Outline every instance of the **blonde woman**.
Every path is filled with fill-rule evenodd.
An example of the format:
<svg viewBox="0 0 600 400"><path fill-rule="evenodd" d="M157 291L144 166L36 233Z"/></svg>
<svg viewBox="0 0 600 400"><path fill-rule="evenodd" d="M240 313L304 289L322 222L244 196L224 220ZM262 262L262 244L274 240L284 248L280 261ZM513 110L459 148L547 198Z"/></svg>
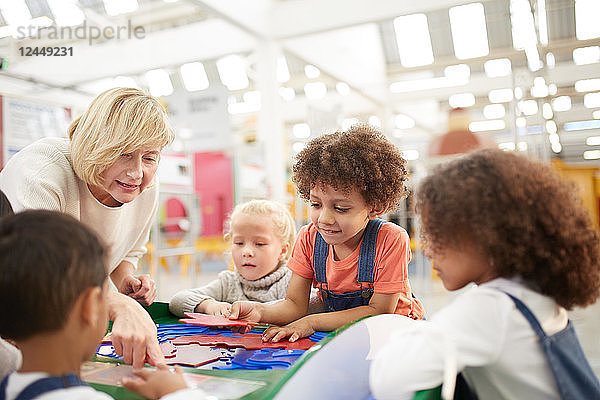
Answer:
<svg viewBox="0 0 600 400"><path fill-rule="evenodd" d="M83 114L72 122L68 130L68 138L46 138L38 140L14 155L0 173L0 189L4 191L16 213L25 209L46 209L60 211L71 215L93 229L108 247L107 267L111 279L120 293L112 292L110 298L110 316L113 321L113 342L118 353L123 354L126 362L140 368L144 361L154 363L164 361L156 339L156 329L148 315L137 303L152 304L156 294L155 284L149 275L134 276L138 260L146 252L145 245L149 238L149 231L157 209L158 190L155 178L161 150L173 141L174 135L163 106L153 97L137 89L127 88L115 88L100 94Z"/></svg>

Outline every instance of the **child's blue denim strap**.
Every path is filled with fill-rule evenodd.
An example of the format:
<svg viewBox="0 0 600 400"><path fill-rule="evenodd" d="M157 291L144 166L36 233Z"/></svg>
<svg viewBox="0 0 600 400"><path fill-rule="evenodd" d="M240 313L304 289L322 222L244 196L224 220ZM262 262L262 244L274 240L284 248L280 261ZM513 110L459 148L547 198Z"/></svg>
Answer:
<svg viewBox="0 0 600 400"><path fill-rule="evenodd" d="M14 400L31 400L47 392L60 389L77 386L87 386L87 384L80 379L76 374L67 374L66 375L42 378L33 382L22 390ZM0 400L6 400L6 388L9 376L9 374L0 384Z"/></svg>
<svg viewBox="0 0 600 400"><path fill-rule="evenodd" d="M376 254L376 245L378 233L381 227L386 221L378 218L369 221L365 229L359 253L358 269L357 278L357 282L373 283L374 281L375 258Z"/></svg>

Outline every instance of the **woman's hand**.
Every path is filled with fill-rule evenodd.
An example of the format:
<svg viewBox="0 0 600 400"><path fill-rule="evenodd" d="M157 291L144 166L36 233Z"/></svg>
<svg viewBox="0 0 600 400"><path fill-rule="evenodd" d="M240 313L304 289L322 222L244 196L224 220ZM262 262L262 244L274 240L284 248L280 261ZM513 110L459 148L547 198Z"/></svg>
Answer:
<svg viewBox="0 0 600 400"><path fill-rule="evenodd" d="M116 354L123 355L125 363L132 364L134 368L142 368L145 362L155 365L164 363L164 357L158 343L156 326L148 314L137 302L130 298L118 293L109 292L109 317L113 321L112 334L112 341Z"/></svg>
<svg viewBox="0 0 600 400"><path fill-rule="evenodd" d="M301 338L307 337L315 333L315 330L310 322L310 318L304 317L285 326L281 327L270 327L264 332L262 337L263 341L277 342L281 340L289 337L288 341L293 342Z"/></svg>
<svg viewBox="0 0 600 400"><path fill-rule="evenodd" d="M156 296L156 288L155 283L148 274L136 276L130 275L125 275L122 280L119 288L119 292L134 299L143 305L148 305L152 304Z"/></svg>
<svg viewBox="0 0 600 400"><path fill-rule="evenodd" d="M133 378L126 377L122 379L122 385L127 389L150 399L158 399L166 395L188 387L184 379L183 372L179 367L175 367L175 372L171 371L166 365L162 364L157 366L157 370L153 371L144 369L132 372L137 377Z"/></svg>

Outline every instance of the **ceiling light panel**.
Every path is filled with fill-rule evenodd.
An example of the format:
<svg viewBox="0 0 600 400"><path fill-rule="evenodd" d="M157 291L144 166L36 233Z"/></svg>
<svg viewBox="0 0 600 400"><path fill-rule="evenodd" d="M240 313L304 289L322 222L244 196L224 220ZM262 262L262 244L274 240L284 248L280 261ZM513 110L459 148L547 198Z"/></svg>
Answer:
<svg viewBox="0 0 600 400"><path fill-rule="evenodd" d="M427 19L426 14L413 14L411 15L401 16L394 19L394 26L401 63L404 67L414 67L432 64L434 60Z"/></svg>
<svg viewBox="0 0 600 400"><path fill-rule="evenodd" d="M552 107L554 111L558 112L562 112L570 110L572 105L571 104L571 98L568 96L561 96L554 98L552 101Z"/></svg>
<svg viewBox="0 0 600 400"><path fill-rule="evenodd" d="M487 55L489 51L487 32L484 9L482 3L473 3L465 5L449 8L449 15L455 55L459 59L467 59L479 57Z"/></svg>
<svg viewBox="0 0 600 400"><path fill-rule="evenodd" d="M229 90L238 90L247 88L249 84L248 77L246 73L246 64L244 59L237 55L229 55L217 60L216 65L222 83L227 86Z"/></svg>
<svg viewBox="0 0 600 400"><path fill-rule="evenodd" d="M576 91L579 92L597 91L600 90L600 78L596 78L594 79L577 80L574 85Z"/></svg>
<svg viewBox="0 0 600 400"><path fill-rule="evenodd" d="M475 105L475 96L471 93L462 93L458 94L454 94L449 97L449 103L452 108L465 107L469 107Z"/></svg>
<svg viewBox="0 0 600 400"><path fill-rule="evenodd" d="M578 40L592 39L600 36L600 25L598 22L598 17L600 14L600 1L596 0L575 0L575 7L576 35Z"/></svg>
<svg viewBox="0 0 600 400"><path fill-rule="evenodd" d="M588 46L590 47L577 48L573 50L573 60L576 65L584 65L589 64L596 63L600 62L600 46Z"/></svg>
<svg viewBox="0 0 600 400"><path fill-rule="evenodd" d="M207 75L204 66L201 62L194 62L185 64L180 67L180 71L185 88L189 91L194 91L207 89L209 87L209 83Z"/></svg>
<svg viewBox="0 0 600 400"><path fill-rule="evenodd" d="M167 96L173 93L173 86L169 76L169 73L163 69L156 69L146 72L145 77L149 86L150 92L153 96Z"/></svg>
<svg viewBox="0 0 600 400"><path fill-rule="evenodd" d="M137 0L103 0L105 9L107 14L113 16L126 13L132 12L136 10L139 6Z"/></svg>
<svg viewBox="0 0 600 400"><path fill-rule="evenodd" d="M85 16L81 9L80 9L76 0L46 0L55 18L55 21L58 26L76 26L81 24L85 21Z"/></svg>
<svg viewBox="0 0 600 400"><path fill-rule="evenodd" d="M511 63L510 59L506 58L497 59L486 61L484 64L485 75L491 78L494 77L498 77L507 76L511 74Z"/></svg>
<svg viewBox="0 0 600 400"><path fill-rule="evenodd" d="M488 95L490 102L495 103L503 103L512 101L513 97L513 93L512 89L508 88L504 89L495 89L490 91Z"/></svg>
<svg viewBox="0 0 600 400"><path fill-rule="evenodd" d="M21 25L30 20L31 18L31 13L24 0L0 0L0 10L4 19L8 25Z"/></svg>

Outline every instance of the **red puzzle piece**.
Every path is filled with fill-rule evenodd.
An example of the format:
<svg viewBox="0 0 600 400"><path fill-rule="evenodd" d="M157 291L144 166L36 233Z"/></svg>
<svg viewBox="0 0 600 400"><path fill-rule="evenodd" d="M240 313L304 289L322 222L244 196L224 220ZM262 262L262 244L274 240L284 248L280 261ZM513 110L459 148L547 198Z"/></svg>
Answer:
<svg viewBox="0 0 600 400"><path fill-rule="evenodd" d="M234 326L239 326L258 325L259 323L255 322L251 322L243 320L232 320L228 318L222 316L218 316L199 313L186 312L185 315L191 319L180 319L179 322L183 322L187 324L200 325L214 327L225 326L229 327Z"/></svg>
<svg viewBox="0 0 600 400"><path fill-rule="evenodd" d="M170 358L175 357L175 353L177 352L177 347L173 345L171 341L167 341L159 344L165 358Z"/></svg>
<svg viewBox="0 0 600 400"><path fill-rule="evenodd" d="M166 364L171 365L182 365L184 366L195 367L215 361L223 357L222 351L217 349L213 349L192 343L193 344L187 344L177 345L175 354L166 359Z"/></svg>
<svg viewBox="0 0 600 400"><path fill-rule="evenodd" d="M284 340L277 342L263 342L261 334L251 334L249 333L239 337L218 335L204 335L182 336L171 341L176 346L195 343L200 345L230 347L242 347L249 350L253 349L270 348L275 348L296 349L305 350L313 346L316 343L305 337L294 342Z"/></svg>

